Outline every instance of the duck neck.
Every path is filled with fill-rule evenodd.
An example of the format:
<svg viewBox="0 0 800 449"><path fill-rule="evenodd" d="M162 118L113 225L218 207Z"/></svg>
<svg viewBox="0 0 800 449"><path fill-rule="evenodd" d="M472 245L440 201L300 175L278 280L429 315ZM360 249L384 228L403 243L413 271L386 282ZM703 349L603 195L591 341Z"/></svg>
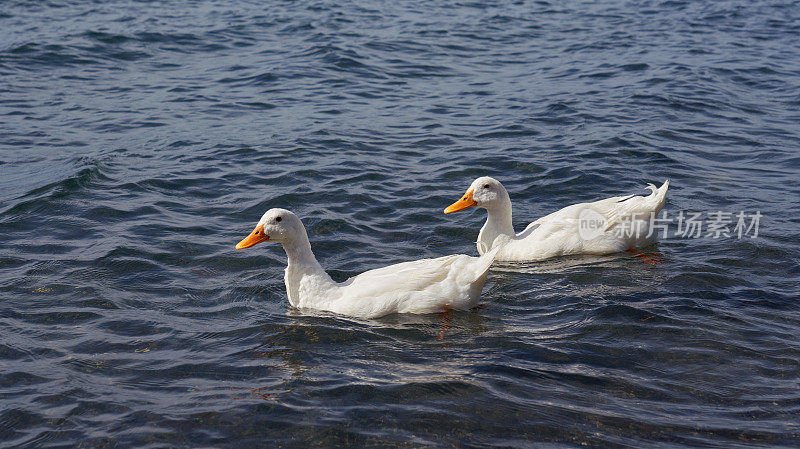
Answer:
<svg viewBox="0 0 800 449"><path fill-rule="evenodd" d="M310 306L309 301L314 300L301 290L301 285L316 291L334 286L334 282L319 263L312 252L308 238L305 234L297 238L283 243L284 249L287 255L288 263L285 272L285 282L289 301L293 306L300 307Z"/></svg>
<svg viewBox="0 0 800 449"><path fill-rule="evenodd" d="M477 244L479 253L483 254L491 249L496 239L501 236L506 236L512 239L515 235L512 223L512 211L510 201L506 196L506 201L499 202L499 204L493 205L486 207L488 214L487 219L479 234Z"/></svg>
<svg viewBox="0 0 800 449"><path fill-rule="evenodd" d="M314 271L324 271L320 264L316 259L311 249L310 243L307 238L299 241L285 242L283 246L287 256L289 266L307 269Z"/></svg>

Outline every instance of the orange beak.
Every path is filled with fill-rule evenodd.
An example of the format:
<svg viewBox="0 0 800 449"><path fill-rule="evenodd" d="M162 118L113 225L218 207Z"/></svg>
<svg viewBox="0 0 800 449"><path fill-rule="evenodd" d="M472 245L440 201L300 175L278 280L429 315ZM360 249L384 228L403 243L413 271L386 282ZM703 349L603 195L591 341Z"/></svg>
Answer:
<svg viewBox="0 0 800 449"><path fill-rule="evenodd" d="M467 208L477 205L477 202L473 198L473 191L474 190L470 189L458 201L447 207L444 211L445 214L460 211Z"/></svg>
<svg viewBox="0 0 800 449"><path fill-rule="evenodd" d="M255 228L248 236L239 242L236 246L237 250L251 247L262 242L267 241L271 238L263 232L263 224Z"/></svg>

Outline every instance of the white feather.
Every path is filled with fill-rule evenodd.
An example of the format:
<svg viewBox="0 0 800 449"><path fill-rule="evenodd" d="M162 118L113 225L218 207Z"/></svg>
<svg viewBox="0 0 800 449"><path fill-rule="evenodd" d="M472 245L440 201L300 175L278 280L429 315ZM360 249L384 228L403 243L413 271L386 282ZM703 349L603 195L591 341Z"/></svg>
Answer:
<svg viewBox="0 0 800 449"><path fill-rule="evenodd" d="M363 318L375 318L394 313L429 313L452 309L466 309L476 305L485 282L487 272L498 250L491 251L480 257L453 255L430 259L424 259L392 265L362 273L341 283L334 282L327 274L313 255L307 235L301 221L292 213L284 209L270 209L262 218L257 227L263 226L263 233L270 236L269 240L282 243L288 258L288 265L285 271L285 281L289 302L296 307L323 310Z"/></svg>
<svg viewBox="0 0 800 449"><path fill-rule="evenodd" d="M481 255L491 248L500 248L495 260L502 261L536 261L558 256L581 254L606 254L649 245L654 241L655 231L650 235L651 214L655 217L664 206L669 185L668 180L659 188L650 183L647 187L652 192L647 196L632 195L613 197L593 202L574 204L540 218L531 223L520 234L515 234L511 224L512 208L509 195L501 183L491 177L482 177L475 180L468 190L473 192L475 206L487 209L488 217L478 236L477 247ZM603 231L588 237L579 231L579 225L587 216L596 216L603 220ZM631 225L630 232L620 232L619 225Z"/></svg>

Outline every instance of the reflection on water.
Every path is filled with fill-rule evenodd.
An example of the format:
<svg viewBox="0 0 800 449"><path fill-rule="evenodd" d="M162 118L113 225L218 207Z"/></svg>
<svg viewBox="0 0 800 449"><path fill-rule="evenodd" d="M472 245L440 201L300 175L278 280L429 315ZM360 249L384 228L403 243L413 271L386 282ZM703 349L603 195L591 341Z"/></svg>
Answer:
<svg viewBox="0 0 800 449"><path fill-rule="evenodd" d="M287 345L298 332L302 332L305 341L318 342L319 338L314 329L297 324L287 324L274 328L270 327L270 333L262 337L258 345L242 353L242 358L259 362L264 367L270 371L270 375L267 379L263 377L258 379L259 386L247 389L248 395L254 397L266 400L274 400L283 395L292 391L292 384L299 382L308 369L298 358L294 356L297 350Z"/></svg>
<svg viewBox="0 0 800 449"><path fill-rule="evenodd" d="M748 447L798 447L799 316L797 298L800 253L797 211L800 132L797 126L797 6L790 2L516 2L243 2L39 2L5 0L0 9L0 392L0 447L222 447ZM531 264L494 265L477 310L362 320L288 307L283 280L285 253L275 244L244 253L232 249L267 208L288 207L305 221L316 256L336 281L397 262L456 253L473 254L484 213L448 218L441 213L472 179L486 174L501 180L512 196L516 228L563 206L635 191L648 181L671 179L666 211L761 211L758 239L667 238L642 253L562 258Z"/></svg>
<svg viewBox="0 0 800 449"><path fill-rule="evenodd" d="M640 263L651 264L664 263L663 254L657 252L655 246L642 251L634 251L605 255L580 255L565 257L561 257L535 262L520 262L498 261L493 264L491 270L498 272L506 272L539 274L549 274L566 273L570 271L586 269L590 267L609 269L617 269L636 270L637 268L634 257L639 259ZM651 271L645 267L639 267L646 271Z"/></svg>

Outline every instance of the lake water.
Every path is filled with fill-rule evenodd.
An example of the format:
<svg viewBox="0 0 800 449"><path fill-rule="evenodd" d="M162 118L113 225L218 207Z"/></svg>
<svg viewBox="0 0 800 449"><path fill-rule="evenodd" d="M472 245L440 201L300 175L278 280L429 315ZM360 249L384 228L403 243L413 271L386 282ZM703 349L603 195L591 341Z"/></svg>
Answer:
<svg viewBox="0 0 800 449"><path fill-rule="evenodd" d="M771 448L800 446L800 218L800 7L792 1L692 1L260 2L36 1L8 0L0 9L0 446L29 448L366 447L658 447ZM490 272L480 309L422 316L396 315L369 321L289 309L283 283L284 253L278 244L233 251L267 208L286 207L305 220L316 256L336 280L392 263L456 253L476 254L474 242L486 212L441 213L481 174L499 178L511 193L518 231L536 218L573 203L632 193L669 178L668 215L688 212L760 215L758 234L681 236L674 225L646 259L628 253L500 266Z"/></svg>

